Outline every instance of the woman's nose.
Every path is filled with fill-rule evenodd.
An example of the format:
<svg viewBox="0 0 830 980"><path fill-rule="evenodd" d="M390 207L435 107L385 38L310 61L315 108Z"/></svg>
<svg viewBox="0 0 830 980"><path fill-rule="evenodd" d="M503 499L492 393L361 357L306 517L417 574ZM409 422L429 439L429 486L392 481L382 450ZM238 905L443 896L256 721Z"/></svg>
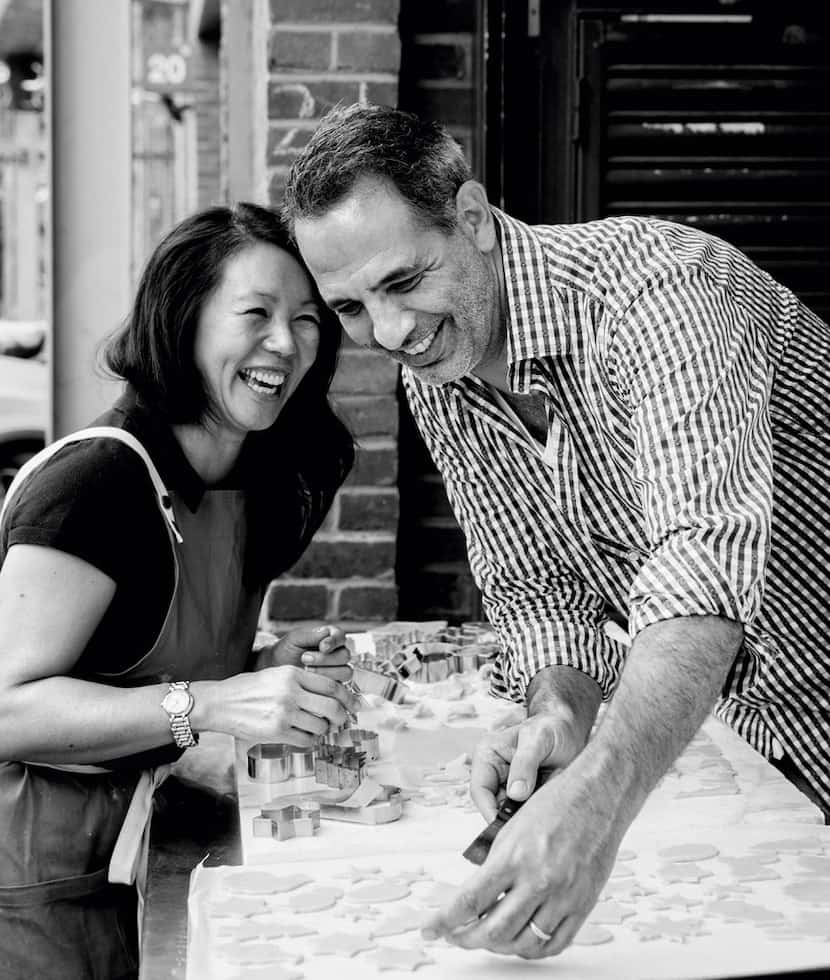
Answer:
<svg viewBox="0 0 830 980"><path fill-rule="evenodd" d="M262 342L266 350L289 355L296 353L296 344L294 336L289 324L283 320L274 318L269 324L269 328Z"/></svg>

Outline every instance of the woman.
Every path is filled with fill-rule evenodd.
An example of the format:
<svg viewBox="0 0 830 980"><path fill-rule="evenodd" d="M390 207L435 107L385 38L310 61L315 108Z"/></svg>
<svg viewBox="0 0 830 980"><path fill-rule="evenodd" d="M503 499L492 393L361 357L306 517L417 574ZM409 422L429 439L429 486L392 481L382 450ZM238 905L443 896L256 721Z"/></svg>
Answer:
<svg viewBox="0 0 830 980"><path fill-rule="evenodd" d="M214 207L184 221L158 246L145 269L128 323L106 349L107 365L127 382L125 394L95 426L49 448L21 473L6 499L0 533L0 766L0 977L107 978L136 975L136 889L129 882L143 875L141 841L154 785L201 731L222 732L247 740L309 745L354 709L341 633L330 628L293 631L256 666L251 651L265 586L297 559L320 524L354 457L351 439L326 402L340 338L275 213L246 203L231 209ZM326 669L303 671L299 662Z"/></svg>

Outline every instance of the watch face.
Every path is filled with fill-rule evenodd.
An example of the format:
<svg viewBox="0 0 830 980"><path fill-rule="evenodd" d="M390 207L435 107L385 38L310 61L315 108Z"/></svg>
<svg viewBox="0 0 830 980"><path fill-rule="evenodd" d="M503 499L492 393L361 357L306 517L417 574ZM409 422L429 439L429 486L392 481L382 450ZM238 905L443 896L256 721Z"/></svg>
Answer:
<svg viewBox="0 0 830 980"><path fill-rule="evenodd" d="M165 696L162 703L163 708L172 715L183 714L189 711L192 703L192 697L187 690L178 690L169 691Z"/></svg>

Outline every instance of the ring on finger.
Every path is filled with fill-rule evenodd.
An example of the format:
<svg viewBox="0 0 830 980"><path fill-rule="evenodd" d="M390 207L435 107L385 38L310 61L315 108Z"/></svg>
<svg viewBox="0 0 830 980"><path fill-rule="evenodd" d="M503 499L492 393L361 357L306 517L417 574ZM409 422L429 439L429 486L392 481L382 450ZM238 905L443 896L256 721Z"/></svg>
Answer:
<svg viewBox="0 0 830 980"><path fill-rule="evenodd" d="M527 922L531 931L537 939L544 943L549 942L552 938L552 934L547 933L538 926L532 918Z"/></svg>

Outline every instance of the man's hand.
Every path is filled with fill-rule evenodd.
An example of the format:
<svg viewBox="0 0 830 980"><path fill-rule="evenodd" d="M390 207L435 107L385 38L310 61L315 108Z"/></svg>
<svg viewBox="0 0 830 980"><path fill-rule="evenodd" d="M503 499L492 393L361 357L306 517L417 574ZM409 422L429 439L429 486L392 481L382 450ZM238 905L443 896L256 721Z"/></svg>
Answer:
<svg viewBox="0 0 830 980"><path fill-rule="evenodd" d="M644 628L635 640L621 682L595 735L574 760L535 793L499 833L483 866L463 885L456 898L424 924L424 936L441 935L460 946L536 958L557 954L569 943L597 900L624 834L650 792L705 719L722 687L743 637L741 625L712 615L662 621ZM528 691L531 714L571 709L575 732L581 731L598 701L598 691L591 692L575 674L577 698L564 697L557 668L548 668L535 676L530 688L541 678L535 692ZM491 759L487 776L479 776L479 794L488 786L491 797L495 778L510 778L510 767ZM540 939L529 926L531 921L551 940Z"/></svg>
<svg viewBox="0 0 830 980"><path fill-rule="evenodd" d="M471 776L471 797L488 823L492 820L505 794L518 801L526 800L536 784L539 769L562 769L580 753L586 743L600 703L600 689L592 678L568 666L554 666L539 671L533 678L527 690L528 718L519 725L510 727L485 738L475 752Z"/></svg>
<svg viewBox="0 0 830 980"><path fill-rule="evenodd" d="M560 719L549 715L538 715L486 737L477 745L473 756L470 789L471 797L487 823L495 818L498 807L506 795L515 800L526 800L536 784L540 769L562 769L571 762L581 747L565 732Z"/></svg>
<svg viewBox="0 0 830 980"><path fill-rule="evenodd" d="M558 772L527 801L498 834L482 867L464 883L454 900L425 924L424 936L438 935L463 948L485 948L494 952L516 954L529 960L554 955L566 947L588 915L609 875L624 829L615 814L615 794L605 785L587 776L581 756L563 771ZM531 918L541 931L552 935L550 941L541 941L528 926Z"/></svg>

